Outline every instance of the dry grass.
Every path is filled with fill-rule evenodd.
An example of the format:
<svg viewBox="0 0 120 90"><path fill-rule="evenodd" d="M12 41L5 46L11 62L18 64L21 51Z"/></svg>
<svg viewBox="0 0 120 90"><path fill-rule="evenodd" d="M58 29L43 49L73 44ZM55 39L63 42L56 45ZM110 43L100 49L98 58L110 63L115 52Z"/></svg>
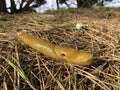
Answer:
<svg viewBox="0 0 120 90"><path fill-rule="evenodd" d="M18 90L32 90L30 89L37 90L120 90L120 61L119 63L120 57L120 29L119 31L120 23L119 25L120 14L117 10L112 8L110 9L101 9L95 8L97 9L70 10L65 13L65 11L48 12L51 14L29 14L7 15L0 15L0 54L0 90L7 90L11 89ZM18 31L25 31L34 35L38 37L47 39L51 42L55 44L72 47L81 50L88 52L93 53L95 59L92 65L84 67L63 62L58 62L51 58L43 55L32 49L26 45L16 38L15 33ZM82 23L88 25L87 29L77 30L75 27L76 23Z"/></svg>

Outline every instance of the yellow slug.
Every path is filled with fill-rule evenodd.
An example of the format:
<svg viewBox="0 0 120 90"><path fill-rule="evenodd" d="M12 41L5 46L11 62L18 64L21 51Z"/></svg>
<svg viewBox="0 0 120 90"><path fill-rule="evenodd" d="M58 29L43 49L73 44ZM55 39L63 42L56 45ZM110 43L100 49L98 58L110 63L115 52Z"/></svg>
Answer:
<svg viewBox="0 0 120 90"><path fill-rule="evenodd" d="M93 55L92 54L81 51L79 51L75 49L67 47L65 47L57 45L50 43L47 41L43 39L38 38L32 35L25 33L19 33L18 32L17 37L20 39L26 44L39 52L47 56L54 58L59 61L64 61L70 63L84 66L85 65L89 65L91 63Z"/></svg>

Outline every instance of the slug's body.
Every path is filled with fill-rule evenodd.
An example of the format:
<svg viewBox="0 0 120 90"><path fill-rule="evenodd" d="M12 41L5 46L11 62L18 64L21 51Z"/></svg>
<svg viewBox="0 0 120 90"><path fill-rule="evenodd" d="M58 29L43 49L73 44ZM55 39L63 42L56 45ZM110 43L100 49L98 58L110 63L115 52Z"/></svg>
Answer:
<svg viewBox="0 0 120 90"><path fill-rule="evenodd" d="M56 45L53 44L48 42L48 41L41 39L38 38L34 36L24 33L18 33L17 35L19 39L21 39L24 43L28 45L39 52L47 56L58 59L58 60L63 61L70 63L76 64L79 65L84 65L82 66L87 65L89 65L91 63L92 59L92 56L94 55L85 52L81 52L77 50L67 47L60 46Z"/></svg>

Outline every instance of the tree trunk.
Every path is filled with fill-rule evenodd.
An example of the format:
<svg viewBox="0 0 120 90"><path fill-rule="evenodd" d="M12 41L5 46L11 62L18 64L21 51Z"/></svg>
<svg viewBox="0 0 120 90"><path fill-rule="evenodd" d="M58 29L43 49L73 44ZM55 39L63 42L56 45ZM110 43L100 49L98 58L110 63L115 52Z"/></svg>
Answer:
<svg viewBox="0 0 120 90"><path fill-rule="evenodd" d="M57 8L57 9L61 8L59 6L59 0L56 0Z"/></svg>
<svg viewBox="0 0 120 90"><path fill-rule="evenodd" d="M22 0L20 4L19 12L22 12L23 5L26 0Z"/></svg>
<svg viewBox="0 0 120 90"><path fill-rule="evenodd" d="M77 8L81 8L80 7L84 8L88 8L93 7L91 6L95 3L94 2L93 0L76 0L77 4Z"/></svg>
<svg viewBox="0 0 120 90"><path fill-rule="evenodd" d="M5 0L0 0L0 14L2 12L7 13L6 2Z"/></svg>
<svg viewBox="0 0 120 90"><path fill-rule="evenodd" d="M16 13L17 13L16 4L15 6L15 1L14 0L10 0L11 4L10 11L11 9L11 14Z"/></svg>
<svg viewBox="0 0 120 90"><path fill-rule="evenodd" d="M77 8L78 8L82 7L83 3L83 0L76 0L77 4Z"/></svg>
<svg viewBox="0 0 120 90"><path fill-rule="evenodd" d="M70 8L69 4L65 1L64 3L65 3L68 8Z"/></svg>
<svg viewBox="0 0 120 90"><path fill-rule="evenodd" d="M29 11L30 9L30 4L35 0L28 0L26 5L22 8L22 11Z"/></svg>

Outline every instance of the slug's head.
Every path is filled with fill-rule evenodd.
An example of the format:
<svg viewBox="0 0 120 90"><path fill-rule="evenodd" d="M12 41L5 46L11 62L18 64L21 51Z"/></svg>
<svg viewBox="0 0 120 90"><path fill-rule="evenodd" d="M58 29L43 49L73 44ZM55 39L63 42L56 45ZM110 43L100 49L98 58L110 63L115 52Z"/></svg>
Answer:
<svg viewBox="0 0 120 90"><path fill-rule="evenodd" d="M90 65L92 60L93 55L85 52L81 52L71 48L69 48L58 46L56 44L55 48L55 52L57 56L58 57L60 57L58 58L67 62L79 65L85 66L86 65Z"/></svg>

